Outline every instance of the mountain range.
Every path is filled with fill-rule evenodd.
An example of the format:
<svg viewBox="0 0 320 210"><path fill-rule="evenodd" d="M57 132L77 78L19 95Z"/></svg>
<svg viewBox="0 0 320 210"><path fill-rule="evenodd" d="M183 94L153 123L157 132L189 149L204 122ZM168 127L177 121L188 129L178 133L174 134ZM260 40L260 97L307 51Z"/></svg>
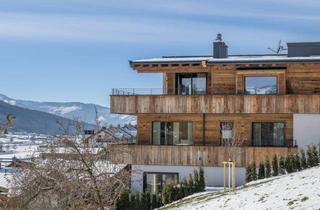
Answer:
<svg viewBox="0 0 320 210"><path fill-rule="evenodd" d="M15 115L17 119L15 130L38 133L56 133L57 129L52 125L58 120L66 123L74 120L78 120L90 125L95 125L97 117L102 126L122 124L130 123L135 125L136 119L134 116L126 115L111 114L109 108L94 104L89 104L77 102L41 102L25 100L14 99L0 93L0 115L2 117L9 113L11 113ZM31 128L26 128L25 123L31 122L36 124L32 124ZM47 132L46 129L38 129L44 126L47 122ZM27 117L30 119L23 119ZM54 128L49 128L51 126Z"/></svg>

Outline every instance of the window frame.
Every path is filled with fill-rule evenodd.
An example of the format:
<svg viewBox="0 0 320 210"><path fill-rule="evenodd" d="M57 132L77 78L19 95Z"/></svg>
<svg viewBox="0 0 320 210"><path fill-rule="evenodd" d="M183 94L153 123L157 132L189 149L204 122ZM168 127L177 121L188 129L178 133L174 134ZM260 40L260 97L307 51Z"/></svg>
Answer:
<svg viewBox="0 0 320 210"><path fill-rule="evenodd" d="M223 140L222 137L222 124L225 123L232 123L232 134L234 138L235 136L235 125L234 121L220 121L219 127L220 129L220 145L223 146L224 145L222 141Z"/></svg>
<svg viewBox="0 0 320 210"><path fill-rule="evenodd" d="M243 78L243 82L244 84L243 89L243 93L246 95L278 95L279 93L279 79L277 75L244 75ZM266 94L253 94L247 93L246 89L247 85L246 77L247 78L249 77L269 77L276 78L276 93Z"/></svg>
<svg viewBox="0 0 320 210"><path fill-rule="evenodd" d="M208 74L209 76L208 72L192 72L188 73L175 73L175 95L189 96L196 95L207 95L208 93ZM193 88L193 78L198 78L193 75L197 75L198 74L205 74L206 82L206 89L204 94L195 94ZM180 75L191 76L189 77L184 77L186 78L190 78L191 80L191 88L192 86L191 94L187 94L185 95L181 94L180 88L181 84L180 82L181 78Z"/></svg>
<svg viewBox="0 0 320 210"><path fill-rule="evenodd" d="M286 121L253 121L251 124L251 146L254 147L285 147L287 146L286 141ZM254 126L253 127L254 123L283 123L284 127L283 128L283 135L284 141L283 145L259 145L261 146L254 145L254 128L253 130Z"/></svg>
<svg viewBox="0 0 320 210"><path fill-rule="evenodd" d="M161 192L164 186L163 182L163 178L162 175L176 175L177 177L177 184L179 184L179 173L177 172L158 172L146 171L148 172L143 172L143 192L146 192L147 186L147 176L148 174L152 174L161 175Z"/></svg>
<svg viewBox="0 0 320 210"><path fill-rule="evenodd" d="M152 121L151 124L152 124L151 129L152 129L151 132L152 133L151 138L151 145L162 146L193 146L194 144L194 122L192 121ZM186 145L169 144L154 144L154 124L155 122L164 123L190 123L192 124L191 129L192 127L192 137L191 135L192 140L192 144ZM159 137L161 138L161 136ZM161 139L160 140L161 143Z"/></svg>

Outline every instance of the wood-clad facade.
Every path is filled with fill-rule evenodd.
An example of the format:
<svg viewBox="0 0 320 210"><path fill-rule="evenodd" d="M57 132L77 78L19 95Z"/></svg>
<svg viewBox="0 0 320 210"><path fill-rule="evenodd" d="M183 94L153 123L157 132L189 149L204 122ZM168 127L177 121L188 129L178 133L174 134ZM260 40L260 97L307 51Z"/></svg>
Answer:
<svg viewBox="0 0 320 210"><path fill-rule="evenodd" d="M111 95L111 112L116 113L137 115L137 122L138 130L136 146L129 147L133 157L133 163L138 164L205 165L219 165L224 155L221 140L221 122L232 122L235 139L241 140L242 144L240 149L245 155L241 156L239 164L244 167L251 159L258 161L268 154L286 154L294 150L295 143L293 137L293 113L320 113L320 63L303 63L299 62L291 63L278 62L243 64L210 64L207 60L191 63L160 63L130 64L134 69L142 73L148 72L163 73L163 92L159 94L142 95L136 94ZM153 145L153 122L192 122L192 145L186 146L163 146ZM284 144L280 147L260 148L253 145L253 124L259 122L284 123ZM184 73L206 73L206 94L195 94L179 95L177 89L178 75ZM245 90L247 77L271 77L276 78L276 94L247 94ZM200 161L192 157L200 153L206 157Z"/></svg>
<svg viewBox="0 0 320 210"><path fill-rule="evenodd" d="M222 162L228 158L227 153L228 153L226 147L218 146L170 146L140 145L111 145L112 147L116 147L116 151L122 150L127 152L132 155L119 156L115 152L114 157L119 163L129 163L141 165L157 165L180 166L210 166L208 167L217 166L222 166ZM244 167L249 164L254 160L258 163L264 161L268 158L271 160L274 155L281 156L285 156L298 150L294 147L247 147L245 146L236 148L234 152L237 167Z"/></svg>
<svg viewBox="0 0 320 210"><path fill-rule="evenodd" d="M165 95L131 96L111 96L111 112L123 114L178 114L176 113L199 114L203 113L210 114L269 114L286 113L290 114L295 113L320 113L320 95L316 94L305 95L301 94L289 94L287 95L222 95L188 96Z"/></svg>
<svg viewBox="0 0 320 210"><path fill-rule="evenodd" d="M285 146L293 146L293 127L292 123L293 119L291 114L227 114L208 114L204 115L200 114L184 114L166 115L162 114L158 115L154 114L142 114L138 116L137 125L138 123L137 144L144 145L152 145L152 122L156 121L169 122L179 122L184 121L193 123L193 145L204 145L221 146L221 141L220 122L233 122L234 126L234 138L241 141L243 146L252 146L252 133L251 129L254 122L283 122L285 125L285 137L286 139Z"/></svg>

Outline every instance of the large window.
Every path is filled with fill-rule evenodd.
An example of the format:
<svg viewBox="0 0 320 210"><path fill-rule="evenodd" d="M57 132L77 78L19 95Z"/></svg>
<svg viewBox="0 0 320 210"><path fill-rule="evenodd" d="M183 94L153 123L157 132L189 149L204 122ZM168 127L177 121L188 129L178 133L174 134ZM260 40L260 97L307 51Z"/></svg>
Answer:
<svg viewBox="0 0 320 210"><path fill-rule="evenodd" d="M245 94L277 94L278 90L277 89L277 77L255 76L246 76L245 79Z"/></svg>
<svg viewBox="0 0 320 210"><path fill-rule="evenodd" d="M193 144L192 133L194 132L192 131L193 123L191 122L153 122L153 144L158 145L189 145Z"/></svg>
<svg viewBox="0 0 320 210"><path fill-rule="evenodd" d="M257 122L253 123L253 130L252 128L253 136L253 146L283 146L285 145L284 126L285 128L284 123L280 122L275 123L269 122Z"/></svg>
<svg viewBox="0 0 320 210"><path fill-rule="evenodd" d="M144 191L147 191L153 194L161 192L164 186L165 185L174 184L178 184L178 173L161 173L145 172L144 175L144 181L143 185Z"/></svg>
<svg viewBox="0 0 320 210"><path fill-rule="evenodd" d="M176 74L176 93L179 95L203 95L207 93L207 73L178 73L180 74Z"/></svg>

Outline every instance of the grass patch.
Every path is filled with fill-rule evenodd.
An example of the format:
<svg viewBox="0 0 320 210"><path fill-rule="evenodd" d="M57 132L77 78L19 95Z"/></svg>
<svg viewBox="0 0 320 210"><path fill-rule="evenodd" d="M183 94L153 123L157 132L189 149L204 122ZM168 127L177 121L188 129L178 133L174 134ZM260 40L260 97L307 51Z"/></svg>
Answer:
<svg viewBox="0 0 320 210"><path fill-rule="evenodd" d="M301 202L303 202L309 199L309 198L305 196L305 198L304 196L301 200Z"/></svg>
<svg viewBox="0 0 320 210"><path fill-rule="evenodd" d="M292 200L288 202L288 206L291 206L298 200L294 199L296 200Z"/></svg>

